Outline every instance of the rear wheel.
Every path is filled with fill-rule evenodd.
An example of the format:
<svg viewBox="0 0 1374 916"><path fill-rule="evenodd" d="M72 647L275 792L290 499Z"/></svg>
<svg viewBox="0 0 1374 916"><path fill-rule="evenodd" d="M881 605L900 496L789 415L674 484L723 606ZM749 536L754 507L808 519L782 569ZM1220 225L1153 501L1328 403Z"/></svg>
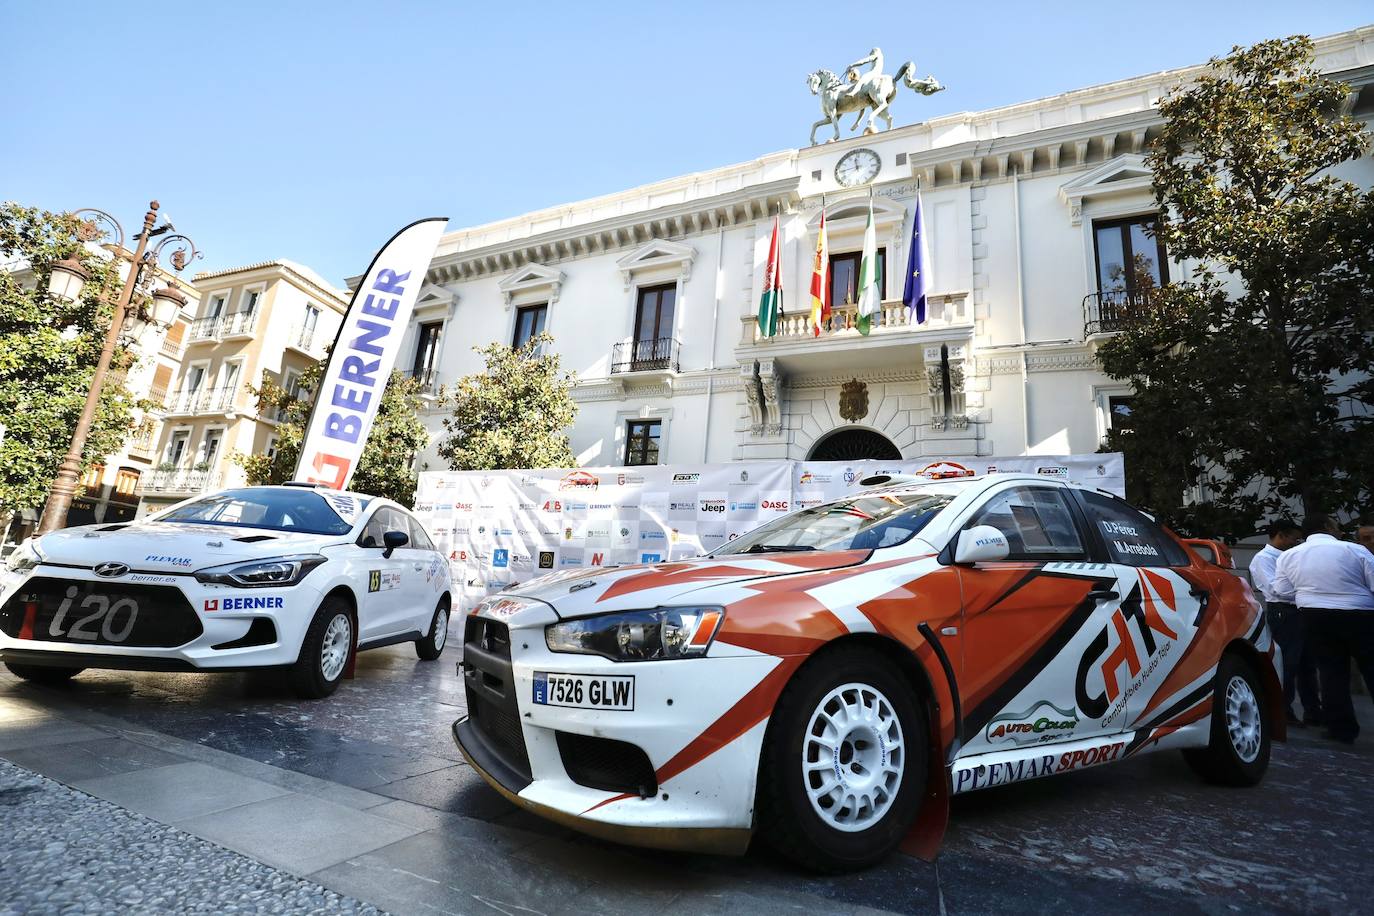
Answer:
<svg viewBox="0 0 1374 916"><path fill-rule="evenodd" d="M900 670L884 655L862 648L842 648L827 652L802 668L778 699L765 741L758 781L759 836L786 857L806 867L823 871L862 869L883 859L897 847L919 812L926 778L927 735L924 711Z"/></svg>
<svg viewBox="0 0 1374 916"><path fill-rule="evenodd" d="M6 668L13 674L22 679L41 684L59 684L67 682L85 669L77 667L64 667L40 665L32 665L10 662L5 662Z"/></svg>
<svg viewBox="0 0 1374 916"><path fill-rule="evenodd" d="M447 641L450 612L448 598L441 598L436 608L431 622L429 631L426 636L414 643L417 656L423 660L434 660L439 658Z"/></svg>
<svg viewBox="0 0 1374 916"><path fill-rule="evenodd" d="M337 597L331 597L319 608L306 633L297 662L290 668L290 678L293 689L303 698L316 699L326 697L334 692L342 678L353 648L353 618L347 602Z"/></svg>
<svg viewBox="0 0 1374 916"><path fill-rule="evenodd" d="M1183 755L1192 768L1207 781L1225 785L1252 786L1260 782L1267 768L1271 750L1269 728L1264 712L1263 689L1250 664L1238 655L1226 654L1220 662L1215 683L1210 738L1208 747L1183 750Z"/></svg>

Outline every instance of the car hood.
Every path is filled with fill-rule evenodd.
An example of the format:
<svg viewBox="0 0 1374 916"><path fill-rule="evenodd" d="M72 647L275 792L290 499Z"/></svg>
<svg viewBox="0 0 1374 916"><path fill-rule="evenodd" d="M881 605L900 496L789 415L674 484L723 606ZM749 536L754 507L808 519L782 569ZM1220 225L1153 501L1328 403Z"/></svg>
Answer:
<svg viewBox="0 0 1374 916"><path fill-rule="evenodd" d="M233 562L316 551L323 545L338 540L329 536L243 527L150 522L119 527L107 525L85 526L65 529L42 536L36 546L46 562L89 568L104 562L124 563L134 571L186 572Z"/></svg>
<svg viewBox="0 0 1374 916"><path fill-rule="evenodd" d="M508 589L502 595L530 598L549 604L562 619L584 617L603 613L668 605L688 599L686 595L707 587L850 566L863 562L871 552L866 550L848 550L728 556L555 573Z"/></svg>

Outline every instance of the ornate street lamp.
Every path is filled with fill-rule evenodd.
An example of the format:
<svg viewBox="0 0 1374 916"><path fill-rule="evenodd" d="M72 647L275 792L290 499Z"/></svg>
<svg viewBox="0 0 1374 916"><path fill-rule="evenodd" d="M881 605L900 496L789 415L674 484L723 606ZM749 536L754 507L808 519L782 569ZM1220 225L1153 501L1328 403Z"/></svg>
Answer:
<svg viewBox="0 0 1374 916"><path fill-rule="evenodd" d="M159 203L153 200L144 216L142 232L135 236L138 245L131 254L124 246L124 231L115 219L103 211L92 209L77 210L73 215L84 216L77 234L82 242L91 242L104 234L97 224L104 224L114 235L113 254L130 262L128 274L114 310L80 418L73 433L69 449L51 489L38 530L41 535L63 527L73 498L79 483L82 454L99 403L102 387L118 342L127 325L141 322L169 326L188 299L173 279L164 287L151 291L152 313L146 316L141 308L130 308L136 293L149 294L147 287L156 282L157 269L162 252L175 239L184 244L168 256L172 266L179 274L190 260L200 257L192 241L184 235L170 234L149 249L149 239L174 231L170 223L154 230ZM50 296L67 302L75 302L91 275L74 255L52 264L48 287Z"/></svg>

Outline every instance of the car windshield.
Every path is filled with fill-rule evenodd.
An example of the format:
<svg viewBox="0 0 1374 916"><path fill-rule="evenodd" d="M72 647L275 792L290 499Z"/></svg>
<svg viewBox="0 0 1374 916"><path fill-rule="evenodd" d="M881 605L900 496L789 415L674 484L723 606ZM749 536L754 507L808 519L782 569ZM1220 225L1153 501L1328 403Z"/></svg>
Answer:
<svg viewBox="0 0 1374 916"><path fill-rule="evenodd" d="M919 532L942 509L953 500L953 494L918 492L871 493L801 510L770 522L728 543L714 552L714 556L738 554L818 550L872 549L900 545Z"/></svg>
<svg viewBox="0 0 1374 916"><path fill-rule="evenodd" d="M351 526L317 493L306 489L246 488L223 491L175 508L156 519L161 522L206 524L256 528L325 535L342 535L350 532Z"/></svg>

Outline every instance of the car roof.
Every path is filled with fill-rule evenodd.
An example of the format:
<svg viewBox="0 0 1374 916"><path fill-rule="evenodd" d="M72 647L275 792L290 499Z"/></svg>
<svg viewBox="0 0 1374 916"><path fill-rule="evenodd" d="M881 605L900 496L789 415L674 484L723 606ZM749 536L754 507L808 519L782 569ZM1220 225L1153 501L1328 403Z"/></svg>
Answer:
<svg viewBox="0 0 1374 916"><path fill-rule="evenodd" d="M888 486L876 486L845 495L849 497L868 492L880 492L893 494L916 493L934 488L947 492L984 489L998 484L1011 483L1034 484L1046 486L1063 486L1081 489L1094 489L1074 482L1035 474L998 472L989 474L967 477L923 480L919 482L904 481Z"/></svg>

